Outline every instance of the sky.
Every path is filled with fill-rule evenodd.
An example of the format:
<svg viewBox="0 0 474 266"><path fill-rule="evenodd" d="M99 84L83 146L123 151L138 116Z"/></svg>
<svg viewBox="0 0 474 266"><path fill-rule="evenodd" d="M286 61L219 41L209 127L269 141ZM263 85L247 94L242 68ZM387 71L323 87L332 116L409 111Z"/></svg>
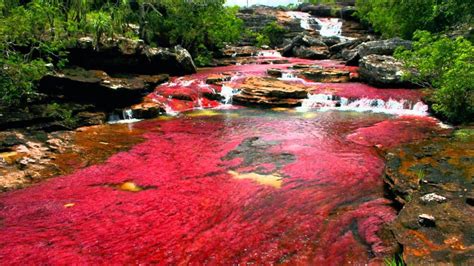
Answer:
<svg viewBox="0 0 474 266"><path fill-rule="evenodd" d="M257 4L264 5L273 6L286 5L291 4L295 4L299 2L298 0L227 0L225 5L233 5L246 6L248 1L249 6Z"/></svg>

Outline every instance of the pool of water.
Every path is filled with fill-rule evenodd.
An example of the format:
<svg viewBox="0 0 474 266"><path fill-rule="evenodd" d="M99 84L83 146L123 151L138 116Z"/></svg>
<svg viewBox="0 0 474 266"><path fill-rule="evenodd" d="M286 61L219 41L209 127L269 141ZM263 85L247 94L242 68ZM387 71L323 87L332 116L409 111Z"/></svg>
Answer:
<svg viewBox="0 0 474 266"><path fill-rule="evenodd" d="M131 124L129 129L140 131L145 141L124 152L113 155L105 163L81 169L70 175L54 178L26 189L0 194L0 256L4 264L103 264L112 262L119 264L157 263L164 264L274 264L281 263L320 264L362 264L381 261L381 257L393 254L393 245L382 237L379 230L396 216L396 212L384 195L382 176L384 164L378 150L426 137L438 130L437 121L427 116L397 116L365 112L317 111L301 112L284 108L265 109L242 108L235 110L199 110L185 113L177 117L164 117Z"/></svg>

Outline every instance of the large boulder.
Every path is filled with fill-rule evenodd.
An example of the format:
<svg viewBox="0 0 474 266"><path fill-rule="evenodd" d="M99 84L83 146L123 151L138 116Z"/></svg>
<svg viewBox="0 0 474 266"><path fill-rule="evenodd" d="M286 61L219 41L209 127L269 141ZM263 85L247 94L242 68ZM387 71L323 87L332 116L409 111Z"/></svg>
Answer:
<svg viewBox="0 0 474 266"><path fill-rule="evenodd" d="M240 93L233 96L233 101L239 103L248 105L269 106L300 106L303 99L307 98L308 89L302 85L297 84L293 84L279 80L276 78L272 78L250 77L245 80L244 83L239 86Z"/></svg>
<svg viewBox="0 0 474 266"><path fill-rule="evenodd" d="M108 109L120 108L140 102L144 94L151 91L157 85L167 80L169 76L165 74L148 76L144 75L116 78L109 76L106 72L97 70L87 70L80 68L75 68L71 69L66 69L61 72L50 74L42 78L39 88L41 92L50 96L77 102L90 103L96 106Z"/></svg>
<svg viewBox="0 0 474 266"><path fill-rule="evenodd" d="M103 42L96 48L91 37L85 37L79 39L77 44L72 48L69 49L69 64L89 69L100 69L109 72L146 74L167 73L173 75L182 75L194 73L197 71L191 56L187 50L179 46L171 48L155 48L145 45L143 41L124 38L109 39Z"/></svg>
<svg viewBox="0 0 474 266"><path fill-rule="evenodd" d="M368 55L360 60L359 73L360 79L368 83L373 85L382 87L397 86L404 86L408 85L402 78L404 71L403 64L391 56L377 55Z"/></svg>
<svg viewBox="0 0 474 266"><path fill-rule="evenodd" d="M310 59L328 59L329 57L329 51L327 47L328 46L314 46L308 47L302 46L298 46L293 48L293 55L299 58Z"/></svg>
<svg viewBox="0 0 474 266"><path fill-rule="evenodd" d="M399 38L395 38L391 39L374 41L370 41L362 43L353 49L344 49L342 52L342 57L346 61L348 65L357 65L360 58L373 54L378 55L393 55L395 51L398 47L403 47L407 49L411 49L411 41L404 40Z"/></svg>
<svg viewBox="0 0 474 266"><path fill-rule="evenodd" d="M286 46L282 49L282 55L287 57L294 56L302 58L313 59L325 59L329 58L329 51L328 47L320 38L316 38L308 35L299 35L293 39L291 43Z"/></svg>

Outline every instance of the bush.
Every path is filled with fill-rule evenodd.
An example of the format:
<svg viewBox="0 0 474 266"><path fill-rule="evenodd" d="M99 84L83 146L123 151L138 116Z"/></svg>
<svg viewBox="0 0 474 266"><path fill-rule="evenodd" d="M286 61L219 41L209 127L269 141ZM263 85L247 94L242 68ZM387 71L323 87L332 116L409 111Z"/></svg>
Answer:
<svg viewBox="0 0 474 266"><path fill-rule="evenodd" d="M454 40L447 37L440 37L425 31L417 31L414 36L413 50L397 50L395 56L403 61L408 68L416 70L405 76L411 81L422 86L429 86L435 89L433 100L434 101L433 108L435 112L453 123L472 122L474 117L474 47L471 42L461 37Z"/></svg>
<svg viewBox="0 0 474 266"><path fill-rule="evenodd" d="M474 1L456 0L425 0L421 1L403 0L356 0L357 15L363 20L371 24L375 30L387 37L392 37L397 36L405 38L411 38L416 30L427 30L431 32L441 32L451 27L461 24L471 24L473 20L474 5Z"/></svg>

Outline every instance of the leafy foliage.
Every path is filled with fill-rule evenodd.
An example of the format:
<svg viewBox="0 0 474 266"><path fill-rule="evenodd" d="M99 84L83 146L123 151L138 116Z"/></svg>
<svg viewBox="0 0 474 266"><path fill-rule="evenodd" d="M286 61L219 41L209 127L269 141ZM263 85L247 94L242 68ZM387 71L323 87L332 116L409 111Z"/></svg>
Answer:
<svg viewBox="0 0 474 266"><path fill-rule="evenodd" d="M147 43L153 46L181 45L189 50L199 64L206 65L212 56L212 51L222 46L226 42L232 42L240 37L243 22L236 17L237 7L224 7L224 0L209 1L205 0L187 1L161 0L139 0L135 1L117 0L33 0L29 1L13 0L0 0L0 79L1 105L18 105L32 99L36 82L47 72L46 64L61 68L66 62L66 48L74 44L78 38L87 35L93 35L96 49L100 49L101 41L108 37L114 38L117 34L132 38L141 38Z"/></svg>
<svg viewBox="0 0 474 266"><path fill-rule="evenodd" d="M431 32L440 32L450 27L463 23L471 24L473 22L474 2L461 0L426 0L422 1L402 0L357 0L356 3L358 16L368 22L373 26L375 30L387 37L399 36L406 38L411 38L416 30L427 30Z"/></svg>
<svg viewBox="0 0 474 266"><path fill-rule="evenodd" d="M431 34L425 31L417 31L414 36L415 41L413 45L413 50L397 50L396 57L404 61L407 67L416 70L407 76L406 78L418 84L435 88L433 109L439 114L446 118L450 121L456 123L473 121L474 115L474 47L471 42L461 37L454 40L447 37L439 37Z"/></svg>

